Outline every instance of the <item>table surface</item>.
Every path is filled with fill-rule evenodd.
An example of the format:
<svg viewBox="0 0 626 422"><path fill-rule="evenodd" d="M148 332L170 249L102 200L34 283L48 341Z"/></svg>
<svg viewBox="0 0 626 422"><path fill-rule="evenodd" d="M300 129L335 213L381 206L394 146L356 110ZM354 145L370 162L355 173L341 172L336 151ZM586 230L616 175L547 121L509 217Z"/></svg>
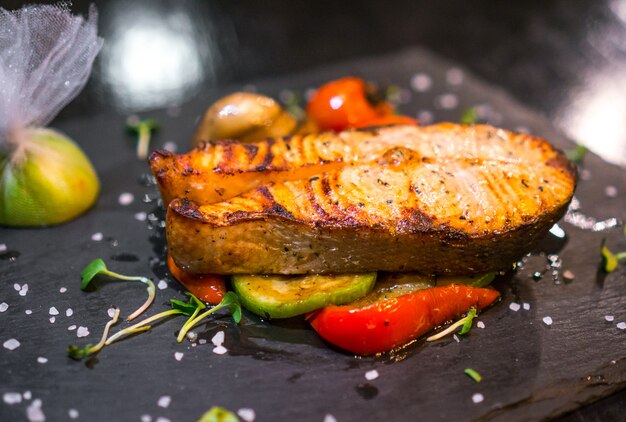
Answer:
<svg viewBox="0 0 626 422"><path fill-rule="evenodd" d="M134 113L149 114L156 110L201 103L201 98L212 98L226 87L240 87L253 82L279 93L277 82L299 73L299 83L312 84L336 63L352 63L398 52L416 46L440 56L486 83L492 91L502 90L575 141L584 144L607 161L626 167L626 120L620 110L626 109L626 4L615 0L497 2L419 1L306 2L270 1L263 2L243 1L114 1L95 1L100 17L100 32L106 41L86 90L59 115L54 124L70 131L86 122L95 123ZM562 416L563 420L602 420L613 417L626 406L626 393L620 392ZM86 12L89 2L74 1L74 10ZM16 8L23 2L3 1L3 7ZM618 184L626 182L624 172L617 171ZM312 69L323 69L318 73L306 74ZM97 151L97 147L86 145L85 149ZM3 236L15 238L15 234L5 232ZM110 166L103 173L111 174Z"/></svg>

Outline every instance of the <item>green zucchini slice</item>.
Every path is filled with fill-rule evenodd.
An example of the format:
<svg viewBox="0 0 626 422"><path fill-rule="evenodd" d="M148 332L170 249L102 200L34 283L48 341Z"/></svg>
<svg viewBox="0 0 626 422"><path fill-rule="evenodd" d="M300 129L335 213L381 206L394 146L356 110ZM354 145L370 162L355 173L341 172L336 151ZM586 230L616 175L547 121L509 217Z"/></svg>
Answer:
<svg viewBox="0 0 626 422"><path fill-rule="evenodd" d="M326 306L346 304L365 296L372 288L376 280L376 273L366 273L364 274L321 275L288 276L274 275L237 275L232 278L233 289L238 295L244 307L257 315L268 318L287 318L306 313Z"/></svg>

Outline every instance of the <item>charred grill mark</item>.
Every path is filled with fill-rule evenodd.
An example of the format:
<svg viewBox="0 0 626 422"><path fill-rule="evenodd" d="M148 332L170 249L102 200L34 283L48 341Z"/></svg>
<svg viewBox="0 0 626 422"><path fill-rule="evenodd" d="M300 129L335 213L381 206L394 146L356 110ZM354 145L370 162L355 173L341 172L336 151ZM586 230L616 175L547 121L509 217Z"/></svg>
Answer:
<svg viewBox="0 0 626 422"><path fill-rule="evenodd" d="M173 209L175 211L181 215L188 218L200 221L204 219L204 216L195 203L186 198L182 198L178 203L174 202L170 205Z"/></svg>
<svg viewBox="0 0 626 422"><path fill-rule="evenodd" d="M327 214L323 208L318 202L315 193L313 189L313 184L310 182L305 185L306 192L311 206L320 217L322 221L328 218Z"/></svg>
<svg viewBox="0 0 626 422"><path fill-rule="evenodd" d="M251 144L243 144L243 147L247 153L250 161L253 161L257 154L259 149L257 145Z"/></svg>
<svg viewBox="0 0 626 422"><path fill-rule="evenodd" d="M251 171L258 172L264 171L270 169L272 162L274 159L274 154L271 147L275 144L275 139L270 138L265 140L267 147L262 163L256 167Z"/></svg>

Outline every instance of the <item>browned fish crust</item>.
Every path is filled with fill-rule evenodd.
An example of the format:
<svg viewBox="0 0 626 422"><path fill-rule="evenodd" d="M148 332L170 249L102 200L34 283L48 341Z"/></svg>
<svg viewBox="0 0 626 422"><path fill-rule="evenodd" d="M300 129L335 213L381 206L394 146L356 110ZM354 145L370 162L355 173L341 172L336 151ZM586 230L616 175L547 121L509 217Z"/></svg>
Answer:
<svg viewBox="0 0 626 422"><path fill-rule="evenodd" d="M277 166L274 153L264 169L274 180L234 194L230 199L220 202L197 202L188 198L173 200L168 208L167 233L170 253L181 268L193 273L272 273L285 274L362 272L371 271L416 271L441 274L475 274L505 269L533 247L537 242L564 213L575 188L575 169L564 156L542 139L490 127L441 124L428 127L392 127L369 132L353 132L320 135L307 141L311 145L324 138L327 148L343 151L331 167L324 167L324 161L310 159L305 165L319 166L323 170L310 177L291 179L280 172L298 171L294 160ZM231 169L230 177L236 182L239 175L257 172L251 163L259 158L262 142L254 154L248 153L240 172ZM290 145L291 150L308 148L293 139L266 143ZM239 154L221 152L224 161L231 162ZM233 142L220 144L224 149L239 148ZM348 144L355 136L367 145ZM210 156L204 161L214 163L223 159ZM246 189L247 183L241 183L236 189ZM332 141L343 145L333 147Z"/></svg>

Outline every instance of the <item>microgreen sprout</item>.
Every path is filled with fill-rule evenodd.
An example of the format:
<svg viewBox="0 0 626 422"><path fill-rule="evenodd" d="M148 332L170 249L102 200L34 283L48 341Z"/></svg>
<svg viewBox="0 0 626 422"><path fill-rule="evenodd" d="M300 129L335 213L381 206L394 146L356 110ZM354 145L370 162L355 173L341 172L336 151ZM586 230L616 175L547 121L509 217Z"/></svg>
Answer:
<svg viewBox="0 0 626 422"><path fill-rule="evenodd" d="M227 292L219 304L196 316L191 317L183 326L180 331L177 340L180 344L184 338L188 331L209 315L223 308L228 308L235 322L239 323L242 315L241 311L241 307L238 296L232 292Z"/></svg>
<svg viewBox="0 0 626 422"><path fill-rule="evenodd" d="M620 252L616 254L610 251L606 245L606 239L603 239L601 245L602 264L602 268L605 272L609 273L614 271L618 267L619 261L626 258L626 251Z"/></svg>
<svg viewBox="0 0 626 422"><path fill-rule="evenodd" d="M496 277L496 273L494 272L492 273L488 273L481 276L467 284L468 286L475 287L485 287L489 285L495 278Z"/></svg>
<svg viewBox="0 0 626 422"><path fill-rule="evenodd" d="M99 258L94 260L85 267L81 274L81 289L85 290L97 275L104 275L121 280L132 281L139 281L147 285L148 298L145 303L128 317L127 320L130 321L134 319L140 315L151 305L154 300L156 288L153 282L148 278L140 276L126 276L109 270L102 259Z"/></svg>
<svg viewBox="0 0 626 422"><path fill-rule="evenodd" d="M205 412L200 418L197 422L239 422L239 418L232 412L228 410L221 407L215 406Z"/></svg>
<svg viewBox="0 0 626 422"><path fill-rule="evenodd" d="M582 162L588 150L584 145L577 144L575 147L567 150L565 152L566 157L571 161L577 164L583 163Z"/></svg>
<svg viewBox="0 0 626 422"><path fill-rule="evenodd" d="M105 344L109 345L111 344L121 337L149 330L152 326L147 324L149 324L160 319L175 315L182 315L190 317L197 314L200 309L204 309L206 306L198 299L190 293L186 293L190 296L189 302L184 302L179 300L173 299L170 300L170 305L172 309L162 312L147 318L125 329L119 331L108 339Z"/></svg>
<svg viewBox="0 0 626 422"><path fill-rule="evenodd" d="M465 334L471 330L473 320L477 315L475 307L471 307L466 316L461 319L448 327L444 330L434 335L427 338L426 341L434 341L444 337L452 333L459 327L463 327L459 333L460 334Z"/></svg>
<svg viewBox="0 0 626 422"><path fill-rule="evenodd" d="M482 378L482 377L478 372L471 368L465 368L464 371L465 374L473 380L478 383L481 382Z"/></svg>
<svg viewBox="0 0 626 422"><path fill-rule="evenodd" d="M464 110L461 117L461 123L466 124L473 124L477 122L479 115L478 117L478 112L476 108L472 107L471 107Z"/></svg>
<svg viewBox="0 0 626 422"><path fill-rule="evenodd" d="M70 345L67 350L68 356L74 359L81 359L89 356L97 352L102 349L105 345L111 326L117 323L119 316L119 308L115 308L113 317L111 319L105 326L102 337L99 343L93 346L89 342L84 348L80 349L74 345Z"/></svg>
<svg viewBox="0 0 626 422"><path fill-rule="evenodd" d="M137 145L137 156L139 159L143 159L147 158L149 145L152 132L158 129L158 122L154 119L147 119L141 120L136 116L130 116L127 120L127 129L131 132L137 134L138 138Z"/></svg>

